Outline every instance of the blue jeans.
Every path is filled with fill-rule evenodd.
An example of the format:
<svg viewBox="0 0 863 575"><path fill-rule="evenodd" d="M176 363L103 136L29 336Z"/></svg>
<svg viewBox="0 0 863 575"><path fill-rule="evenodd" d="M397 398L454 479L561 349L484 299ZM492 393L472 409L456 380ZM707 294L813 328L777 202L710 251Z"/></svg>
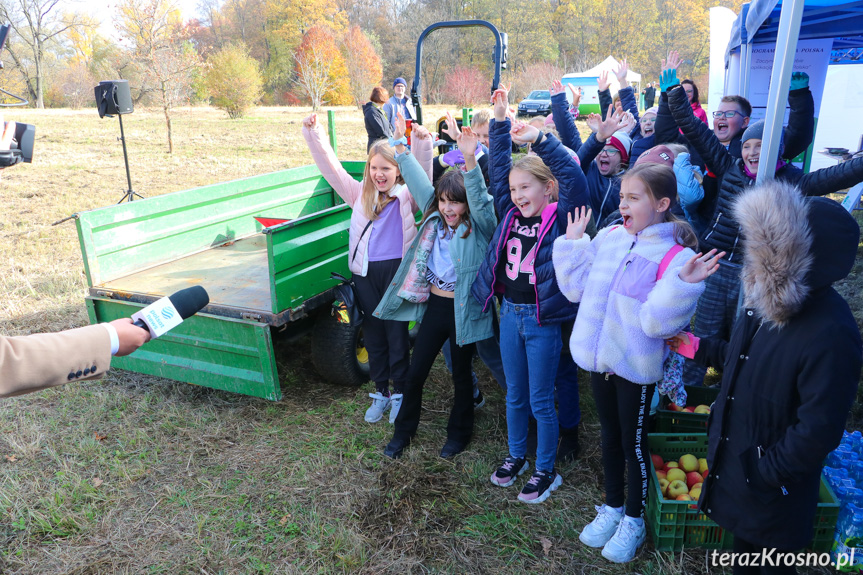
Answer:
<svg viewBox="0 0 863 575"><path fill-rule="evenodd" d="M514 304L504 299L501 309L501 354L507 381L507 419L509 450L512 457L525 457L528 431L528 420L532 410L537 422L537 451L536 470L548 472L554 471L559 432L557 415L554 400L554 389L561 349L561 328L559 324L538 325L536 305Z"/></svg>

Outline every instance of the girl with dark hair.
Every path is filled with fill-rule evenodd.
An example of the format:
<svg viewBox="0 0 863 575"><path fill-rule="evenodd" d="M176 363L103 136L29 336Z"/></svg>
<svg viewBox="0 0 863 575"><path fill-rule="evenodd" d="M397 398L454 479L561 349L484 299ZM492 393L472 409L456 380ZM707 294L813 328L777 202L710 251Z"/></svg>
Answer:
<svg viewBox="0 0 863 575"><path fill-rule="evenodd" d="M447 429L447 440L440 453L441 457L450 458L463 451L472 438L474 411L471 365L476 342L493 336L492 318L470 295L470 289L497 223L492 200L486 190L485 180L476 160L478 137L466 126L457 137L457 144L464 157L466 174L457 169L448 170L433 187L417 160L401 142L396 147L398 166L416 202L424 211L419 231L373 315L383 320L421 321L404 390L402 407L395 421L393 437L384 450L385 455L398 459L417 432L420 416L423 387L434 362L443 345L449 340L454 388L454 401ZM401 136L405 129L405 120L400 114L396 123L396 135ZM417 125L414 129L415 138L429 138L429 133Z"/></svg>
<svg viewBox="0 0 863 575"><path fill-rule="evenodd" d="M694 114L699 119L706 124L709 124L706 112L701 106L699 99L699 92L697 87L691 79L684 79L681 83L686 94Z"/></svg>

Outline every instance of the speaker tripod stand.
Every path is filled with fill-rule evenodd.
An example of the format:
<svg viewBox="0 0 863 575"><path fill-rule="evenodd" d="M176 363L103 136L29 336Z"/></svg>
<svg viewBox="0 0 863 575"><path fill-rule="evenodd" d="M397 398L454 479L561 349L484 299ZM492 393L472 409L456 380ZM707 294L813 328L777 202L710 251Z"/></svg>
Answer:
<svg viewBox="0 0 863 575"><path fill-rule="evenodd" d="M133 201L135 196L143 199L142 195L132 190L132 186L129 167L129 163L123 126L122 118L123 114L117 114L119 120L121 135L120 139L122 143L124 157L124 161L127 179L128 188L121 199L117 203L121 203L124 201Z"/></svg>

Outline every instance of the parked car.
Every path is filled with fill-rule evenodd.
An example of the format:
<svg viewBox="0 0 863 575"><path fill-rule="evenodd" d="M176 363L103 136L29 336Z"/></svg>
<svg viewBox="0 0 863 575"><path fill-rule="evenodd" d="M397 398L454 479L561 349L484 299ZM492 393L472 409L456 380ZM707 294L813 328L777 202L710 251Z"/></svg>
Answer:
<svg viewBox="0 0 863 575"><path fill-rule="evenodd" d="M543 115L547 115L551 113L551 99L549 90L534 90L524 99L518 104L518 114L528 116Z"/></svg>

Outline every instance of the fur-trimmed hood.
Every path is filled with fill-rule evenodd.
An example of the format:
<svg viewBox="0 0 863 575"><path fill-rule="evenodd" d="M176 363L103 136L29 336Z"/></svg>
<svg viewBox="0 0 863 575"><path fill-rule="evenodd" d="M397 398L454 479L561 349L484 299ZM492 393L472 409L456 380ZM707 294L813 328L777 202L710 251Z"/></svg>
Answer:
<svg viewBox="0 0 863 575"><path fill-rule="evenodd" d="M743 284L745 305L755 309L761 317L780 327L796 314L813 291L827 286L847 276L854 264L860 235L859 226L852 216L835 201L819 197L807 198L793 185L773 180L745 191L735 202L734 217L739 223L744 242L744 257L741 279Z"/></svg>

